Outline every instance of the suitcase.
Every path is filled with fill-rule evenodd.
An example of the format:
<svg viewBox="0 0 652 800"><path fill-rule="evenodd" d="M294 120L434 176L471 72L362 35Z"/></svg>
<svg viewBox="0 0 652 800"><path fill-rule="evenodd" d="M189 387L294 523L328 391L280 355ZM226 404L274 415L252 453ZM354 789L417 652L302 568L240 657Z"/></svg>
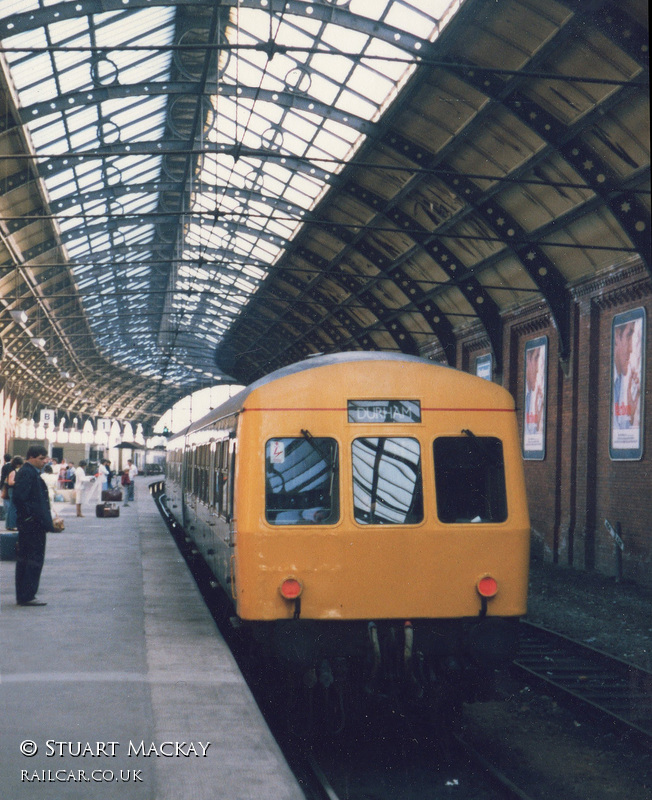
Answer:
<svg viewBox="0 0 652 800"><path fill-rule="evenodd" d="M103 490L101 494L101 501L107 501L120 502L123 498L122 491L119 489L109 489L107 490Z"/></svg>
<svg viewBox="0 0 652 800"><path fill-rule="evenodd" d="M16 560L16 547L18 539L18 535L17 532L4 532L0 534L0 560L5 561L11 561Z"/></svg>
<svg viewBox="0 0 652 800"><path fill-rule="evenodd" d="M120 510L118 506L113 503L104 502L96 505L96 517L106 518L109 517L119 517Z"/></svg>

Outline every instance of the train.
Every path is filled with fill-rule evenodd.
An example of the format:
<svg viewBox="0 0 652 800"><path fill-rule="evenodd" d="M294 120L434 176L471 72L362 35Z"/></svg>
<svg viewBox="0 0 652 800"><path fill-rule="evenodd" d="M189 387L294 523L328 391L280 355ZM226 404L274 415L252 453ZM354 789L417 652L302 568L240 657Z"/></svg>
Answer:
<svg viewBox="0 0 652 800"><path fill-rule="evenodd" d="M312 357L264 376L167 441L165 495L167 509L199 551L230 604L233 623L246 630L265 656L297 676L301 686L357 683L368 693L400 684L411 697L423 698L446 686L445 694L460 703L474 698L491 672L515 654L519 620L527 611L530 528L515 403L510 393L495 383L416 356L359 351Z"/></svg>

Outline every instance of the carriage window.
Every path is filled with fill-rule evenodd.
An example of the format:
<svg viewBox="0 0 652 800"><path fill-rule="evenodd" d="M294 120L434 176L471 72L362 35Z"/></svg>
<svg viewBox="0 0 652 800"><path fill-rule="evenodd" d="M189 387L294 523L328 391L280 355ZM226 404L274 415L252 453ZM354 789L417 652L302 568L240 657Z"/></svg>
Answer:
<svg viewBox="0 0 652 800"><path fill-rule="evenodd" d="M507 517L507 505L502 441L492 437L476 437L472 435L461 437L444 437L434 440L435 479L438 517L444 523L482 522L504 522Z"/></svg>
<svg viewBox="0 0 652 800"><path fill-rule="evenodd" d="M306 431L302 438L276 438L267 442L265 463L266 475L266 520L274 525L309 524L333 524L339 520L339 502L338 449L336 441L329 438L314 438Z"/></svg>
<svg viewBox="0 0 652 800"><path fill-rule="evenodd" d="M423 520L423 503L420 452L419 442L413 438L383 437L355 439L352 445L353 490L354 500L354 515L357 522L365 524L415 524Z"/></svg>

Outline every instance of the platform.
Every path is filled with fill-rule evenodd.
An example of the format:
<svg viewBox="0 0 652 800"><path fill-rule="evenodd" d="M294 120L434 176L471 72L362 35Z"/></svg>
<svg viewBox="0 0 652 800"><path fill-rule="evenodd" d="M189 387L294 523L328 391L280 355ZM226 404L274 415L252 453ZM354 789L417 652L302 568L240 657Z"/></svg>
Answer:
<svg viewBox="0 0 652 800"><path fill-rule="evenodd" d="M39 596L46 607L19 607L14 602L14 561L0 561L0 799L5 800L83 800L258 800L264 796L282 800L303 800L304 795L286 763L234 661L199 594L193 580L149 494L150 477L136 480L136 502L120 509L120 518L98 519L89 505L83 518L75 518L75 505L57 504L56 509L66 521L65 532L49 534Z"/></svg>

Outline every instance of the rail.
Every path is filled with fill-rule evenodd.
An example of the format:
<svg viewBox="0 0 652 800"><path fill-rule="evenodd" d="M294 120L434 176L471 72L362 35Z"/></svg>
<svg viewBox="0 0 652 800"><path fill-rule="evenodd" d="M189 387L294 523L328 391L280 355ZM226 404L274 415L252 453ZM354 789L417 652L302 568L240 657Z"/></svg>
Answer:
<svg viewBox="0 0 652 800"><path fill-rule="evenodd" d="M649 744L652 740L652 673L587 645L533 623L522 622L520 653L514 661L515 667L548 688L609 717L625 728L637 732Z"/></svg>

